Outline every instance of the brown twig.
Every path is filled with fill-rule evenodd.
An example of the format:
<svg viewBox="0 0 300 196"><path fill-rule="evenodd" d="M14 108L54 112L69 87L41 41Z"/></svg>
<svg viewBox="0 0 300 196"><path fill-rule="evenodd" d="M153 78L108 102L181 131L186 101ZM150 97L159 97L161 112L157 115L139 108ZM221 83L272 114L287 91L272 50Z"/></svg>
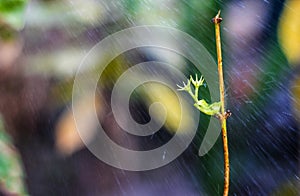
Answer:
<svg viewBox="0 0 300 196"><path fill-rule="evenodd" d="M215 25L216 45L217 52L218 66L219 80L220 96L221 108L220 110L221 114L219 119L220 119L222 134L223 145L224 157L224 185L223 196L227 196L229 192L229 180L230 172L229 157L228 144L227 133L226 120L230 115L230 113L226 112L225 111L225 102L224 81L223 77L222 56L221 46L220 29L220 24L222 20L222 18L220 18L220 10L215 17L212 20Z"/></svg>

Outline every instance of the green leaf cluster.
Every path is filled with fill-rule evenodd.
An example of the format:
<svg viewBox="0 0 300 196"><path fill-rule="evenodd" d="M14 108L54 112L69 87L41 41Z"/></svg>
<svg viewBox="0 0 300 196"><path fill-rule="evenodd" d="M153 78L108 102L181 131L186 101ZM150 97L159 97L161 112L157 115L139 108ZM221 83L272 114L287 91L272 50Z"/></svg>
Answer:
<svg viewBox="0 0 300 196"><path fill-rule="evenodd" d="M190 78L187 82L187 84L186 85L183 81L183 86L176 85L180 88L177 90L181 91L185 91L188 92L195 102L194 105L198 110L208 115L218 115L220 112L221 102L215 102L211 104L207 103L204 99L198 99L199 89L204 84L204 80L202 76L201 76L199 80L197 75L196 74L195 81L191 75ZM193 92L191 85L193 85L193 86L195 90Z"/></svg>

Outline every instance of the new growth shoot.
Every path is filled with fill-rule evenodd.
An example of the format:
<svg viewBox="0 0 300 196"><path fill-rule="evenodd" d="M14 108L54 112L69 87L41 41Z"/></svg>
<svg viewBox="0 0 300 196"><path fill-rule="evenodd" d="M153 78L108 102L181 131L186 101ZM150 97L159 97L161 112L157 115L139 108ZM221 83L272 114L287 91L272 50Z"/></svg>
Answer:
<svg viewBox="0 0 300 196"><path fill-rule="evenodd" d="M222 102L214 102L216 103L209 104L203 99L200 100L198 99L199 89L202 85L203 87L204 80L202 75L198 81L198 78L197 74L195 80L194 80L191 75L190 78L187 82L187 84L186 85L183 81L183 86L176 85L180 88L177 90L181 91L185 91L189 93L189 94L193 99L195 103L194 104L195 107L200 111L208 115L218 115L220 111L221 103ZM191 87L191 83L193 85L195 90L193 91Z"/></svg>
<svg viewBox="0 0 300 196"><path fill-rule="evenodd" d="M198 110L208 115L211 115L216 117L220 120L222 136L223 145L224 161L224 183L223 196L228 196L229 190L229 179L230 173L229 156L228 145L227 132L226 119L232 114L229 110L225 112L225 98L224 81L223 77L222 56L221 45L220 28L220 24L222 20L220 16L220 10L212 20L215 25L216 46L217 52L218 68L219 82L220 98L220 102L216 102L209 105L204 99L198 100L199 87L203 85L204 80L202 76L198 79L197 74L195 80L191 76L187 83L188 84L183 83L183 87L178 85L179 91L184 91L188 92L195 102L194 105ZM194 93L191 87L191 83L194 87Z"/></svg>

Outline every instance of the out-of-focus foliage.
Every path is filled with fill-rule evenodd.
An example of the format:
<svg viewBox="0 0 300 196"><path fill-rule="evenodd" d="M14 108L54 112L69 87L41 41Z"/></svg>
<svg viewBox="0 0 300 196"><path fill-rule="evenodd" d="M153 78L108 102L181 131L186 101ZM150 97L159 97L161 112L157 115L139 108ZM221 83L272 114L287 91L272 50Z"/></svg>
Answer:
<svg viewBox="0 0 300 196"><path fill-rule="evenodd" d="M299 181L298 183L295 179L294 181L290 181L286 183L285 183L278 188L278 190L273 193L272 196L298 196L299 194Z"/></svg>
<svg viewBox="0 0 300 196"><path fill-rule="evenodd" d="M293 102L294 112L296 116L298 121L300 122L300 90L299 86L300 82L300 78L298 74L298 78L297 78L292 82L294 82L291 91L292 89L292 92L294 96Z"/></svg>
<svg viewBox="0 0 300 196"><path fill-rule="evenodd" d="M27 0L0 0L0 21L3 23L8 25L17 30L19 30L23 28L24 24L24 17Z"/></svg>
<svg viewBox="0 0 300 196"><path fill-rule="evenodd" d="M83 136L91 141L95 133L94 133L96 126L96 122L91 121L93 113L91 112L95 108L91 107L90 103L95 101L96 110L99 115L102 108L102 101L98 96L95 100L94 97L86 96L78 103L74 103L73 106L74 107L81 111L81 116L76 122L72 110L68 110L64 112L57 124L55 132L55 143L56 147L61 154L66 155L70 155L75 152L83 148L84 148L84 144L81 139L77 130L76 124L83 124L86 126L82 128L86 131L80 134L86 134ZM78 121L83 121L83 123Z"/></svg>
<svg viewBox="0 0 300 196"><path fill-rule="evenodd" d="M0 63L0 68L8 68L4 67L11 64L18 55L20 51L19 43L13 39L16 38L16 31L22 29L24 25L24 17L27 0L0 0L0 37L1 41L0 54L1 58ZM4 128L2 123L2 119L0 119L0 193L7 195L27 195L26 190L24 184L24 175L22 166L19 155L17 151L13 145L13 142L9 135L4 131ZM6 91L1 88L1 94L6 94ZM1 74L6 74L1 71ZM3 41L4 40L11 40L9 41Z"/></svg>
<svg viewBox="0 0 300 196"><path fill-rule="evenodd" d="M0 176L0 191L6 192L8 193L22 195L26 195L26 193L23 180L24 180L24 175L22 165L21 165L19 156L15 148L13 147L12 142L10 138L4 131L4 129L1 120L0 123Z"/></svg>

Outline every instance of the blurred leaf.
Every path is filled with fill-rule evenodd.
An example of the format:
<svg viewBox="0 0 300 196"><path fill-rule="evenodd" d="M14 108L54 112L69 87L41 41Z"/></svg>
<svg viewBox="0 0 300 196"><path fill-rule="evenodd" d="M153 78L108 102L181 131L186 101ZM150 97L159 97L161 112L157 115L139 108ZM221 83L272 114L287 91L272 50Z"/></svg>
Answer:
<svg viewBox="0 0 300 196"><path fill-rule="evenodd" d="M300 122L300 87L299 89L300 85L300 78L299 73L296 78L293 82L291 90L293 97L293 103L294 111L293 109L295 116L296 116L298 121Z"/></svg>
<svg viewBox="0 0 300 196"><path fill-rule="evenodd" d="M274 193L271 195L276 196L298 196L300 192L299 191L299 182L300 181L292 179L294 180L292 180L287 182L280 186L278 190Z"/></svg>
<svg viewBox="0 0 300 196"><path fill-rule="evenodd" d="M19 30L23 28L24 24L24 17L25 9L27 2L27 0L0 0L0 20L6 24L17 30Z"/></svg>
<svg viewBox="0 0 300 196"><path fill-rule="evenodd" d="M82 98L77 102L73 103L73 107L81 111L81 117L77 119L74 118L73 110L66 110L61 116L58 121L55 131L55 144L58 151L63 155L70 155L79 150L80 150L86 146L82 141L81 137L84 135L84 137L91 141L94 136L97 125L97 122L94 122L92 117L94 108L94 105L89 103L95 102L96 110L98 114L102 111L102 101L98 95L96 99L92 96L86 96ZM86 131L83 133L81 131L81 136L78 133L77 126L79 126Z"/></svg>
<svg viewBox="0 0 300 196"><path fill-rule="evenodd" d="M21 165L19 156L12 144L12 142L10 138L6 134L3 129L3 127L0 120L0 150L1 148L0 155L0 188L5 190L1 190L11 194L26 195L26 193L23 180L24 176L23 170Z"/></svg>

